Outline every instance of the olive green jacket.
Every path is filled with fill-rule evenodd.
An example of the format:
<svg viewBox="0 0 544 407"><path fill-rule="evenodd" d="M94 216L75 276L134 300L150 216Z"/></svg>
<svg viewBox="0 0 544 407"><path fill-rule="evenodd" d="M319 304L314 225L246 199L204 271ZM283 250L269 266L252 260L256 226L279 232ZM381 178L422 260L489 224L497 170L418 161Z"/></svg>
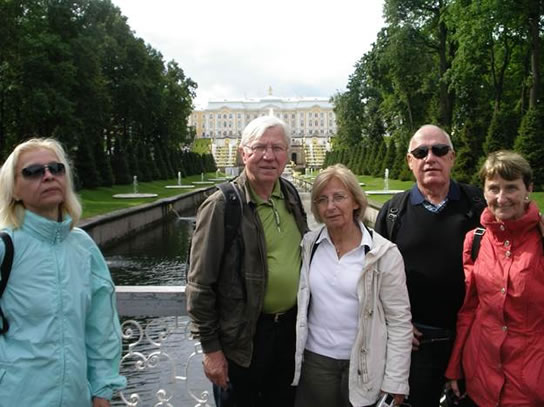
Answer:
<svg viewBox="0 0 544 407"><path fill-rule="evenodd" d="M251 199L248 188L246 175L244 171L234 182L238 186L242 196L243 209L240 232L225 254L225 242L225 199L222 191L216 191L199 207L191 248L191 261L186 290L187 310L192 322L192 333L200 340L203 351L207 353L222 350L227 358L246 368L250 364L253 350L253 340L257 321L261 313L266 289L268 269L265 237L255 204ZM307 231L306 215L298 197L286 185L286 180L280 178L280 184L288 209L294 216L298 227L302 235Z"/></svg>

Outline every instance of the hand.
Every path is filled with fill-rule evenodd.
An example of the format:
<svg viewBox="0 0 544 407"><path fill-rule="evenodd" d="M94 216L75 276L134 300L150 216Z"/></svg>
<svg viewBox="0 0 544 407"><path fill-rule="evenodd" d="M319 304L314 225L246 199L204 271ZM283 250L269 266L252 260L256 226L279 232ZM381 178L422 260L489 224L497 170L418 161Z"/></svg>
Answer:
<svg viewBox="0 0 544 407"><path fill-rule="evenodd" d="M461 397L460 389L459 388L458 381L456 380L451 380L447 382L446 385L447 388L451 388L454 394L459 398Z"/></svg>
<svg viewBox="0 0 544 407"><path fill-rule="evenodd" d="M414 335L412 341L412 350L415 351L419 350L420 342L420 341L422 338L423 334L414 326L413 327L413 331Z"/></svg>
<svg viewBox="0 0 544 407"><path fill-rule="evenodd" d="M227 388L228 378L228 364L226 359L222 351L214 351L216 352L204 353L204 357L203 361L204 371L208 379L213 383L225 389Z"/></svg>
<svg viewBox="0 0 544 407"><path fill-rule="evenodd" d="M403 402L405 398L405 395L401 394L394 394L394 405L396 406L400 406Z"/></svg>
<svg viewBox="0 0 544 407"><path fill-rule="evenodd" d="M393 405L396 406L400 406L403 402L405 398L405 395L401 394L392 394L394 398L394 402ZM381 390L381 394L380 397L384 395L386 392L383 390Z"/></svg>
<svg viewBox="0 0 544 407"><path fill-rule="evenodd" d="M110 403L109 400L102 398L98 397L94 397L93 400L93 407L110 407Z"/></svg>

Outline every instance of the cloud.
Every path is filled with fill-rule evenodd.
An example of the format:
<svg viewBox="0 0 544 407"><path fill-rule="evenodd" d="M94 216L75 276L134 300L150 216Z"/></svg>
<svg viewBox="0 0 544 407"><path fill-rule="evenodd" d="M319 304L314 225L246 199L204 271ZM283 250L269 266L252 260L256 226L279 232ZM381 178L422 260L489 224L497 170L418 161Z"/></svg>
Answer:
<svg viewBox="0 0 544 407"><path fill-rule="evenodd" d="M163 54L166 60L175 59L184 70L186 74L198 83L196 103L201 105L210 99L260 97L265 96L270 85L275 95L287 97L302 96L331 96L338 90L344 90L354 65L370 48L383 24L382 14L383 0L337 0L333 1L285 0L264 1L236 0L227 1L213 0L112 0L128 18L128 23L137 35Z"/></svg>

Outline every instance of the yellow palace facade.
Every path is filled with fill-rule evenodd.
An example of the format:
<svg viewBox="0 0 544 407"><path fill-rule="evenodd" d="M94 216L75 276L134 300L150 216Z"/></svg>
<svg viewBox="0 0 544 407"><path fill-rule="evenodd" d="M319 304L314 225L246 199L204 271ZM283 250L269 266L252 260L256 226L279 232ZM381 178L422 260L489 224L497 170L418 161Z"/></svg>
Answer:
<svg viewBox="0 0 544 407"><path fill-rule="evenodd" d="M211 139L211 148L218 167L222 168L236 165L236 152L244 127L255 118L266 115L273 115L285 121L291 130L292 146L290 159L299 167L309 167L316 168L322 165L326 151L330 150L330 139L336 135L336 120L332 105L327 98L312 97L290 98L275 97L270 94L266 97L253 99L212 100L208 102L206 108L194 110L189 119L189 125L193 127L197 138L206 138Z"/></svg>

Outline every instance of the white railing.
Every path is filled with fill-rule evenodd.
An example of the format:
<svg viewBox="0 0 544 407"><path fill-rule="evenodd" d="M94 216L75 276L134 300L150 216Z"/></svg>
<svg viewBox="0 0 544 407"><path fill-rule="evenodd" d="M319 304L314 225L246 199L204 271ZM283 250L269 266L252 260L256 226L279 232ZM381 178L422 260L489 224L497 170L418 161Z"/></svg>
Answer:
<svg viewBox="0 0 544 407"><path fill-rule="evenodd" d="M127 388L120 392L117 399L113 402L113 406L193 407L212 407L211 386L205 377L202 368L202 351L199 343L191 338L189 330L189 321L185 311L185 287L179 286L171 287L159 286L118 286L117 291L118 309L122 318L123 352L121 363L121 372L127 376L128 380Z"/></svg>

